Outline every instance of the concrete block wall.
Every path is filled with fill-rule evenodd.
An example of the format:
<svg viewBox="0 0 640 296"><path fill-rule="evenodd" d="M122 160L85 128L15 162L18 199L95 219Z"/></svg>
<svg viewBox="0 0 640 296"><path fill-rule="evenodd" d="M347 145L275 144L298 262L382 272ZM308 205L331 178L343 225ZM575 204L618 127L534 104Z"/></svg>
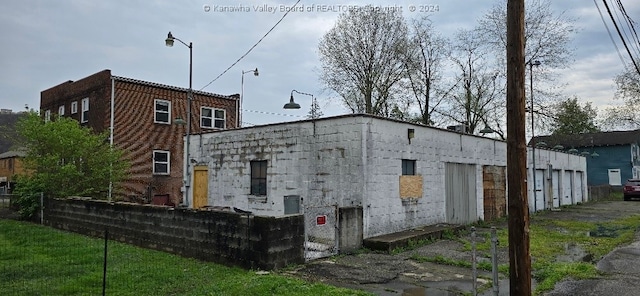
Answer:
<svg viewBox="0 0 640 296"><path fill-rule="evenodd" d="M283 217L270 217L247 215L226 211L203 211L156 206L125 203L111 203L103 201L76 199L57 200L49 198L45 205L44 219L46 225L90 236L103 237L107 228L111 239L146 248L159 250L197 259L246 268L270 270L284 267L288 265L304 263L304 220L302 215L290 215Z"/></svg>
<svg viewBox="0 0 640 296"><path fill-rule="evenodd" d="M445 166L447 162L472 164L477 165L476 188L482 188L482 165L506 165L505 143L471 135L460 134L438 129L417 126L412 124L369 117L362 117L368 123L363 125L367 150L365 156L368 172L365 176L366 180L366 190L364 206L365 220L365 238L408 229L419 226L446 222ZM401 159L416 159L416 174L423 176L423 197L405 202L399 196L399 184L398 179L401 174ZM482 190L478 190L478 213L483 213ZM414 138L409 142L407 129L414 129Z"/></svg>
<svg viewBox="0 0 640 296"><path fill-rule="evenodd" d="M209 193L209 205L236 207L264 215L275 216L284 215L284 196L299 195L304 206L360 206L362 201L363 175L361 148L361 134L358 125L353 123L357 118L348 117L334 121L298 122L224 131L200 135L193 139L191 155L198 163L205 164L209 167L209 188L215 188ZM250 164L251 160L268 160L267 196L250 196Z"/></svg>
<svg viewBox="0 0 640 296"><path fill-rule="evenodd" d="M534 199L532 182L528 185L530 194L529 201L529 207L531 212L557 207L561 205L573 204L588 201L587 170L586 158L583 156L566 153L549 149L535 148L536 157L535 161L536 181L538 184L536 194ZM530 147L527 154L528 176L532 181L533 167L533 151ZM559 175L555 184L550 177L554 171ZM554 201L554 191L557 197Z"/></svg>
<svg viewBox="0 0 640 296"><path fill-rule="evenodd" d="M475 165L476 211L478 220L484 218L483 166L506 167L506 143L492 139L360 114L260 126L200 135L194 138L191 155L200 163L208 164L210 172L210 205L233 206L249 210L262 215L284 215L283 196L301 196L304 206L363 207L362 230L364 238L405 230L420 226L447 222L445 176L447 162ZM408 200L400 198L399 181L402 159L416 160L417 174L423 176L423 197ZM253 197L249 195L250 173L250 160L269 160L267 196ZM579 159L560 152L554 152L548 156L555 166L571 172L585 169ZM407 129L414 129L414 138L409 142ZM568 159L560 161L563 156Z"/></svg>

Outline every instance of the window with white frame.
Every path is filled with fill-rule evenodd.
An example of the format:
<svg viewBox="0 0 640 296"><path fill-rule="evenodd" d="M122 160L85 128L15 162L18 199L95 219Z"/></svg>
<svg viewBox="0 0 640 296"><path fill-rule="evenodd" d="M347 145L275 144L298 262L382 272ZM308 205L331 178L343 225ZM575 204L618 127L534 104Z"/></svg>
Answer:
<svg viewBox="0 0 640 296"><path fill-rule="evenodd" d="M66 106L63 105L59 106L58 115L59 116L64 116L65 111L65 107Z"/></svg>
<svg viewBox="0 0 640 296"><path fill-rule="evenodd" d="M222 129L226 128L226 114L225 110L221 109L217 109L209 107L201 107L201 128L215 128Z"/></svg>
<svg viewBox="0 0 640 296"><path fill-rule="evenodd" d="M76 114L78 111L78 103L79 102L75 101L71 103L71 114Z"/></svg>
<svg viewBox="0 0 640 296"><path fill-rule="evenodd" d="M171 112L171 101L157 99L155 100L154 115L154 123L170 124Z"/></svg>
<svg viewBox="0 0 640 296"><path fill-rule="evenodd" d="M166 175L170 174L170 153L169 151L159 150L154 150L153 153L153 174L158 175Z"/></svg>
<svg viewBox="0 0 640 296"><path fill-rule="evenodd" d="M44 117L45 122L49 122L51 118L51 110L45 110Z"/></svg>
<svg viewBox="0 0 640 296"><path fill-rule="evenodd" d="M88 122L89 104L89 98L83 98L81 102L82 113L81 114L81 123L84 123Z"/></svg>

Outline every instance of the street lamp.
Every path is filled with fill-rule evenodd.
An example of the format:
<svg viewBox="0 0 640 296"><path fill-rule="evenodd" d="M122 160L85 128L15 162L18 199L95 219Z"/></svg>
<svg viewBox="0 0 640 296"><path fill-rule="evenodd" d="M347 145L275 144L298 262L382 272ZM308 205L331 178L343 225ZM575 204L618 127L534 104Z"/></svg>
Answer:
<svg viewBox="0 0 640 296"><path fill-rule="evenodd" d="M241 127L242 125L242 107L244 88L244 74L248 73L253 72L254 76L259 76L258 68L256 68L253 70L242 71L241 88L240 100L239 103L237 112L236 117L238 121L237 127Z"/></svg>
<svg viewBox="0 0 640 296"><path fill-rule="evenodd" d="M487 125L485 125L485 127L481 130L478 132L483 135L488 134L496 132Z"/></svg>
<svg viewBox="0 0 640 296"><path fill-rule="evenodd" d="M190 57L189 62L189 87L187 95L187 104L186 137L186 142L185 147L186 157L184 161L183 183L185 189L183 199L183 204L185 207L189 207L189 203L188 198L189 198L190 178L190 149L189 151L190 144L191 122L191 107L193 98L192 95L192 49L193 47L191 42L188 44L177 38L176 38L169 32L167 37L165 41L167 47L172 47L174 43L174 40L179 40L178 41L189 48L189 53ZM177 118L175 122L180 122Z"/></svg>
<svg viewBox="0 0 640 296"><path fill-rule="evenodd" d="M532 159L532 178L533 182L532 186L533 190L534 206L534 210L537 203L536 194L537 189L536 180L536 167L535 154L535 150L536 142L535 144L534 125L534 106L533 83L533 74L532 70L533 66L538 66L542 63L537 60L532 61L530 60L525 64L529 66L530 76L530 88L531 106L530 110L531 114L531 125L532 135L531 139Z"/></svg>
<svg viewBox="0 0 640 296"><path fill-rule="evenodd" d="M294 100L293 94L294 92L312 97L311 113L311 117L312 119L316 119L315 101L315 97L311 94L297 91L298 90L292 90L291 92L290 99L289 103L286 103L283 108L286 109L300 109L300 104L296 103Z"/></svg>

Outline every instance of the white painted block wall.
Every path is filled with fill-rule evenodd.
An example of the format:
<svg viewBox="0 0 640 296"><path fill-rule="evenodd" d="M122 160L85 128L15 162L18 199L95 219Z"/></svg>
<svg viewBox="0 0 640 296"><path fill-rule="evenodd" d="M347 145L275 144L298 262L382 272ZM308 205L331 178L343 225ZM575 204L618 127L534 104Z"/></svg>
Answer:
<svg viewBox="0 0 640 296"><path fill-rule="evenodd" d="M303 198L303 204L309 206L363 206L363 229L365 238L426 225L446 222L445 162L476 164L476 186L478 220L483 218L482 165L506 166L506 143L488 138L463 134L365 115L346 115L335 117L260 126L193 135L191 141L191 158L209 167L209 204L213 206L229 206L251 211L259 215L279 216L284 214L284 196L297 195ZM399 179L402 159L416 159L416 174L423 176L423 196L410 202L403 202L399 197ZM536 167L545 168L552 162L554 168L569 172L582 171L586 183L586 162L583 157L553 151L537 150ZM250 196L250 160L268 160L268 180L267 197ZM408 129L415 129L415 136L409 144Z"/></svg>

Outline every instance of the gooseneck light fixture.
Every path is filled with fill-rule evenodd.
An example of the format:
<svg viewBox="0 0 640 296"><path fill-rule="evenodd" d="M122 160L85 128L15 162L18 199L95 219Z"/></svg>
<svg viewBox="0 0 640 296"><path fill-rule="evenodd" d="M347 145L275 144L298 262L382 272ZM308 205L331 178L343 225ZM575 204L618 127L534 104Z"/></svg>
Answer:
<svg viewBox="0 0 640 296"><path fill-rule="evenodd" d="M258 68L253 69L255 70L243 70L242 72L241 87L241 91L239 103L238 105L236 117L238 121L237 126L237 127L241 127L242 125L242 106L244 94L244 74L249 73L253 73L255 77L259 76Z"/></svg>
<svg viewBox="0 0 640 296"><path fill-rule="evenodd" d="M173 36L171 32L169 32L167 37L165 40L166 47L172 47L176 39L178 41L189 48L189 86L187 96L186 142L184 148L186 155L184 162L183 182L184 190L184 194L182 202L182 206L189 207L189 201L190 175L190 145L191 123L191 113L193 96L192 85L192 58L193 56L192 51L193 47L191 42L188 44ZM180 118L176 118L175 122L179 124L182 122Z"/></svg>
<svg viewBox="0 0 640 296"><path fill-rule="evenodd" d="M311 94L297 91L298 90L292 90L291 92L290 99L289 103L286 103L283 108L286 109L300 109L301 105L297 103L294 101L293 92L304 95L311 96L311 117L312 119L316 119L315 101L315 97Z"/></svg>

